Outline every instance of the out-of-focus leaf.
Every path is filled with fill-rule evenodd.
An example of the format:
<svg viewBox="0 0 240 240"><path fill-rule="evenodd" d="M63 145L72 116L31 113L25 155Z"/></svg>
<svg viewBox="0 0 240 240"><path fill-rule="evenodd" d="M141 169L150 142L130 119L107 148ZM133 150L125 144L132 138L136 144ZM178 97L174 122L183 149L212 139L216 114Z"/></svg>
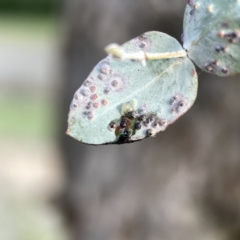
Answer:
<svg viewBox="0 0 240 240"><path fill-rule="evenodd" d="M204 71L220 76L225 76L234 75L240 72L240 0L190 0L185 11L183 40L185 49L187 50L189 58Z"/></svg>

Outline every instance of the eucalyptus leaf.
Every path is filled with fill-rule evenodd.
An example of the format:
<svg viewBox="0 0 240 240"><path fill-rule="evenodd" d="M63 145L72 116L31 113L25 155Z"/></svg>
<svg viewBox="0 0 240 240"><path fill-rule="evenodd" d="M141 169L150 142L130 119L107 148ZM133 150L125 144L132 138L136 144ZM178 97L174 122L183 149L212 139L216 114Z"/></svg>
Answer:
<svg viewBox="0 0 240 240"><path fill-rule="evenodd" d="M136 59L121 59L110 55L97 64L83 84L76 92L70 107L67 134L80 141L89 144L115 144L127 143L141 140L147 137L154 136L159 132L165 130L167 126L173 123L191 107L195 100L197 93L197 87L198 83L195 67L187 57L153 60L144 62ZM182 52L184 51L180 44L173 38L163 33L157 32L148 32L120 46L127 56L138 56L143 52L147 54L159 54L169 52Z"/></svg>
<svg viewBox="0 0 240 240"><path fill-rule="evenodd" d="M185 11L183 40L185 49L187 50L189 58L192 59L195 64L203 70L210 73L220 76L225 76L234 75L240 72L240 0L190 0Z"/></svg>

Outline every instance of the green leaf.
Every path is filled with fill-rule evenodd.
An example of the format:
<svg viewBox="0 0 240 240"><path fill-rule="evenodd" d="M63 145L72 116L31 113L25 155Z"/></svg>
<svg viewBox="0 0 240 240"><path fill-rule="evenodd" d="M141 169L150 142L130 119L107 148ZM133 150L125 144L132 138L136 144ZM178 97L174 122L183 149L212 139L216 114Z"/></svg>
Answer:
<svg viewBox="0 0 240 240"><path fill-rule="evenodd" d="M220 76L225 76L234 75L240 72L240 0L190 0L185 11L183 40L185 49L187 50L189 58L192 59L195 64L203 70L210 73Z"/></svg>
<svg viewBox="0 0 240 240"><path fill-rule="evenodd" d="M146 61L146 66L143 66L142 61L126 59L122 60L111 55L98 63L80 88L75 94L72 102L70 108L67 134L80 141L89 144L105 144L114 143L121 144L141 140L147 137L154 136L159 132L165 130L167 126L173 123L191 107L197 95L197 75L193 63L186 57ZM182 52L183 50L180 44L173 38L163 33L155 32L148 32L124 44L121 48L130 55L137 55L143 51L146 53Z"/></svg>

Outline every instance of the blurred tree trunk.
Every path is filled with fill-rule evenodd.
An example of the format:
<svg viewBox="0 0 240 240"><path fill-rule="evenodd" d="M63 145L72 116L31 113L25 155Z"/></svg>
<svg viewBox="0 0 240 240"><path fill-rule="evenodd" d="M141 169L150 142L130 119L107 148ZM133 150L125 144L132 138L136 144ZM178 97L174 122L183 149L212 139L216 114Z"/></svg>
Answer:
<svg viewBox="0 0 240 240"><path fill-rule="evenodd" d="M187 0L143 0L139 1L129 0L65 0L65 11L64 19L67 26L65 36L66 42L63 57L63 80L60 109L61 113L61 139L60 146L65 156L65 161L68 179L64 200L65 215L72 233L72 240L173 240L240 239L239 229L240 223L240 136L239 121L240 117L239 96L240 82L239 77L223 79L205 74L200 74L199 95L196 103L188 113L163 133L154 138L133 144L121 146L103 146L95 147L82 144L65 135L68 110L73 94L77 90L100 59L105 57L103 49L106 45L112 42L122 43L141 34L146 31L155 30L161 31L173 36L180 40L184 10Z"/></svg>

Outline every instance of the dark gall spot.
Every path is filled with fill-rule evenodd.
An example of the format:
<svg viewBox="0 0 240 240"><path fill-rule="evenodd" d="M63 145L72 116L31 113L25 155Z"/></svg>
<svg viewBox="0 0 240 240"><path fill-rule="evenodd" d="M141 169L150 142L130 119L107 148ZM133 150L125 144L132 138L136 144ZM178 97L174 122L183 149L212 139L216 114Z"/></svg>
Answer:
<svg viewBox="0 0 240 240"><path fill-rule="evenodd" d="M206 63L204 67L206 71L211 72L211 73L216 72L217 68L217 62L215 59L214 61Z"/></svg>
<svg viewBox="0 0 240 240"><path fill-rule="evenodd" d="M175 103L178 99L178 98L179 97L175 96L171 98L170 103L171 104Z"/></svg>
<svg viewBox="0 0 240 240"><path fill-rule="evenodd" d="M225 68L222 68L222 73L227 74L229 73L229 69Z"/></svg>
<svg viewBox="0 0 240 240"><path fill-rule="evenodd" d="M86 106L86 109L90 109L92 105L91 101L90 103L89 101Z"/></svg>
<svg viewBox="0 0 240 240"><path fill-rule="evenodd" d="M117 143L120 144L129 142L131 135L131 131L129 130L124 130L121 135L120 135Z"/></svg>
<svg viewBox="0 0 240 240"><path fill-rule="evenodd" d="M216 52L221 53L221 52L225 52L225 47L221 45L215 47Z"/></svg>
<svg viewBox="0 0 240 240"><path fill-rule="evenodd" d="M160 119L160 124L161 126L166 125L167 121L168 120L163 119L161 121Z"/></svg>
<svg viewBox="0 0 240 240"><path fill-rule="evenodd" d="M134 125L134 129L136 130L140 130L141 128L141 123L140 122L136 122Z"/></svg>
<svg viewBox="0 0 240 240"><path fill-rule="evenodd" d="M138 118L139 121L145 121L146 120L146 116L144 115L140 115Z"/></svg>
<svg viewBox="0 0 240 240"><path fill-rule="evenodd" d="M83 112L83 115L89 119L89 120L93 119L94 115L95 114L91 111L85 111L87 112Z"/></svg>
<svg viewBox="0 0 240 240"><path fill-rule="evenodd" d="M126 115L127 118L131 119L135 118L136 114L136 113L132 111L133 112L128 112Z"/></svg>
<svg viewBox="0 0 240 240"><path fill-rule="evenodd" d="M182 107L184 106L184 102L182 101L180 101L179 106Z"/></svg>
<svg viewBox="0 0 240 240"><path fill-rule="evenodd" d="M139 45L140 48L145 48L147 45L147 43L143 41L143 43L142 41Z"/></svg>
<svg viewBox="0 0 240 240"><path fill-rule="evenodd" d="M116 126L116 122L112 122L109 124L109 128L112 130L114 130L115 129L117 125Z"/></svg>
<svg viewBox="0 0 240 240"><path fill-rule="evenodd" d="M88 86L92 85L92 82L88 80L87 79L84 83L84 86Z"/></svg>
<svg viewBox="0 0 240 240"><path fill-rule="evenodd" d="M76 108L78 105L75 103L73 103L73 107Z"/></svg>
<svg viewBox="0 0 240 240"><path fill-rule="evenodd" d="M127 125L127 121L125 117L122 117L120 124L121 129L122 128L125 128Z"/></svg>
<svg viewBox="0 0 240 240"><path fill-rule="evenodd" d="M152 116L151 115L148 119L149 122L153 122L154 121L154 117Z"/></svg>
<svg viewBox="0 0 240 240"><path fill-rule="evenodd" d="M122 118L115 120L110 123L109 124L109 130L115 131L115 134L118 139L117 144L129 143L140 140L140 139L136 140L132 140L132 137L136 134L137 130L143 129L145 133L145 137L155 136L156 132L153 129L154 126L158 132L158 127L161 126L160 121L161 121L155 113L150 113L142 115L139 116L137 112L133 111L131 111L120 117Z"/></svg>
<svg viewBox="0 0 240 240"><path fill-rule="evenodd" d="M138 114L142 115L147 111L143 108L139 108L137 112L138 112Z"/></svg>
<svg viewBox="0 0 240 240"><path fill-rule="evenodd" d="M152 137L154 134L153 130L152 129L148 129L150 130L147 130L147 135L148 137Z"/></svg>
<svg viewBox="0 0 240 240"><path fill-rule="evenodd" d="M147 126L149 126L147 125L155 120L153 116L149 116L144 122L144 125Z"/></svg>
<svg viewBox="0 0 240 240"><path fill-rule="evenodd" d="M156 120L152 125L153 127L157 127L159 124L158 120L157 122Z"/></svg>
<svg viewBox="0 0 240 240"><path fill-rule="evenodd" d="M110 88L105 88L104 91L105 94L109 94L111 90Z"/></svg>
<svg viewBox="0 0 240 240"><path fill-rule="evenodd" d="M111 84L113 87L117 87L118 85L118 81L117 80L113 80Z"/></svg>
<svg viewBox="0 0 240 240"><path fill-rule="evenodd" d="M193 8L190 12L190 15L193 16L195 12L195 10Z"/></svg>
<svg viewBox="0 0 240 240"><path fill-rule="evenodd" d="M235 43L238 39L239 37L236 31L232 31L234 32L224 34L223 38L224 37L229 43Z"/></svg>

